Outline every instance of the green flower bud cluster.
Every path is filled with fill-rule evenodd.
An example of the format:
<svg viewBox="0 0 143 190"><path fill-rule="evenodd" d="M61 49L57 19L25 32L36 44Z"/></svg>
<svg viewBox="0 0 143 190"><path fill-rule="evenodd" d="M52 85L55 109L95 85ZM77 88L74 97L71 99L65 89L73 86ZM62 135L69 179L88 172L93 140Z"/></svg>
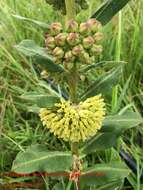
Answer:
<svg viewBox="0 0 143 190"><path fill-rule="evenodd" d="M66 13L65 0L46 0L46 2L54 7L54 9L59 10L61 10L64 15ZM77 14L81 9L87 9L88 7L87 1L85 0L75 0L75 3L76 7L75 5L76 11Z"/></svg>
<svg viewBox="0 0 143 190"><path fill-rule="evenodd" d="M100 31L101 27L102 27L100 23L95 19L91 19L87 21L87 22L79 24L76 21L72 20L68 21L66 28L65 28L58 22L52 23L49 28L48 32L46 36L45 42L48 53L54 57L55 61L55 63L60 64L58 63L63 63L67 69L71 69L74 62L85 64L89 64L94 62L96 56L100 54L102 51L102 46L99 44L103 37L103 35Z"/></svg>

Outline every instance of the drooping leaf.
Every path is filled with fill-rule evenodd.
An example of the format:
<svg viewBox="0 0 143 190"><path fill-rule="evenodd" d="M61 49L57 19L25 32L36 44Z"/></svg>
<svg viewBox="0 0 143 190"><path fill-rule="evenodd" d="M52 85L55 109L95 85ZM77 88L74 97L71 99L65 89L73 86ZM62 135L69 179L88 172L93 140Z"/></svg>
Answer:
<svg viewBox="0 0 143 190"><path fill-rule="evenodd" d="M64 71L63 67L60 66L56 64L49 62L49 59L46 57L39 56L35 56L33 60L35 64L36 64L40 65L44 68L49 72L64 72Z"/></svg>
<svg viewBox="0 0 143 190"><path fill-rule="evenodd" d="M95 136L86 142L85 143L81 149L81 152L84 153L88 154L97 150L102 150L110 148L114 146L115 145L118 138L124 131L128 129L136 126L143 122L143 120L140 115L134 112L130 112L123 115L107 116L104 121L102 129L101 129L99 134Z"/></svg>
<svg viewBox="0 0 143 190"><path fill-rule="evenodd" d="M107 187L112 183L117 183L118 181L121 182L124 178L128 176L130 171L129 170L122 162L112 162L114 163L102 164L96 164L94 167L90 168L87 169L80 178L81 182L82 183L87 185L90 186L98 187L100 189L101 186L106 185L107 185Z"/></svg>
<svg viewBox="0 0 143 190"><path fill-rule="evenodd" d="M27 39L22 41L17 45L15 47L16 49L25 55L28 56L32 57L33 56L38 55L49 58L49 60L52 64L53 62L53 61L51 57L47 55L49 54L46 53L46 49L38 46L33 40L31 40Z"/></svg>
<svg viewBox="0 0 143 190"><path fill-rule="evenodd" d="M101 93L104 95L102 96L111 96L111 90L114 85L116 85L119 79L120 74L121 76L122 69L122 65L121 65L116 68L104 74L98 78L96 80L91 86L90 85L81 96L81 100L83 100L89 97L94 96Z"/></svg>
<svg viewBox="0 0 143 190"><path fill-rule="evenodd" d="M43 28L47 28L45 29L49 28L49 24L47 24L43 22L39 21L29 18L18 15L13 14L12 16L20 20L27 21L35 24Z"/></svg>
<svg viewBox="0 0 143 190"><path fill-rule="evenodd" d="M24 94L20 97L23 99L29 102L36 104L38 107L43 108L52 108L55 104L56 103L60 102L60 101L59 97L47 95L45 94L40 94L36 92L29 92Z"/></svg>
<svg viewBox="0 0 143 190"><path fill-rule="evenodd" d="M52 172L69 171L71 166L72 166L72 155L68 152L57 152L59 151L52 152L47 150L46 147L44 147L40 145L34 145L29 148L24 152L20 152L16 157L16 158L13 163L12 170L13 171L19 173L30 173L38 171L41 172Z"/></svg>
<svg viewBox="0 0 143 190"><path fill-rule="evenodd" d="M50 72L59 72L64 71L62 67L58 65L55 64L53 58L50 56L48 54L45 48L43 48L39 46L32 40L27 39L25 40L24 40L14 47L18 50L18 51L29 57L32 57L34 61L34 63L38 64L42 66Z"/></svg>
<svg viewBox="0 0 143 190"><path fill-rule="evenodd" d="M104 2L101 6L92 16L92 18L96 18L98 20L104 25L108 23L112 18L112 17L120 11L130 0L106 0L106 2Z"/></svg>

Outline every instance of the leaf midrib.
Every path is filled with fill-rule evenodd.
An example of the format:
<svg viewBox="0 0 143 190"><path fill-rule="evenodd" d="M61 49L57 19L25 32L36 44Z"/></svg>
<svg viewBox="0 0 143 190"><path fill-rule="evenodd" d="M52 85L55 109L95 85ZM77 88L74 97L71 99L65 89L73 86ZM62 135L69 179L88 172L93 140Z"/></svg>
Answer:
<svg viewBox="0 0 143 190"><path fill-rule="evenodd" d="M45 159L54 157L55 155L54 153L53 155L49 155L41 157L42 158L33 159L33 160L22 163L12 168L14 169L14 170L19 167L26 165L30 165L29 164L39 161L38 162ZM67 156L67 157L71 155L69 154L59 154L57 155L56 153L56 156Z"/></svg>

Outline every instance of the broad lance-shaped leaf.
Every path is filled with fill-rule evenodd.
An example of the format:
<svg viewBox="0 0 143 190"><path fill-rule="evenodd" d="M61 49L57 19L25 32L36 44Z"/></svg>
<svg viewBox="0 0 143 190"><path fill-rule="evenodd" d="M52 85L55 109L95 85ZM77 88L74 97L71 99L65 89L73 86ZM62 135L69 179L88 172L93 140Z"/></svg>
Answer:
<svg viewBox="0 0 143 190"><path fill-rule="evenodd" d="M99 134L94 136L94 137L87 141L85 143L81 149L81 152L87 154L93 152L97 150L102 150L110 148L114 146L115 145L118 138L124 131L128 129L136 126L142 123L143 121L143 120L140 115L134 112L130 112L123 115L107 116L104 121L102 129L101 129Z"/></svg>
<svg viewBox="0 0 143 190"><path fill-rule="evenodd" d="M127 112L122 115L118 115L108 116L106 117L103 123L103 126L101 130L103 132L114 132L119 134L130 128L135 127L142 123L143 123L143 119L139 113L135 112Z"/></svg>
<svg viewBox="0 0 143 190"><path fill-rule="evenodd" d="M55 96L45 95L47 94L42 94L35 92L29 92L24 94L20 97L23 99L31 103L33 103L37 105L38 107L43 108L49 108L49 109L53 107L55 104L56 103L60 102L60 98Z"/></svg>
<svg viewBox="0 0 143 190"><path fill-rule="evenodd" d="M29 18L18 15L13 14L12 16L20 20L27 21L35 24L43 28L47 28L45 29L49 28L49 24L39 21Z"/></svg>
<svg viewBox="0 0 143 190"><path fill-rule="evenodd" d="M97 164L93 167L86 169L86 172L85 170L80 178L81 183L86 184L84 185L98 187L100 189L101 186L107 185L107 187L111 187L111 183L115 183L119 182L129 175L129 170L125 165L124 163L120 162L112 162L114 163L104 164Z"/></svg>
<svg viewBox="0 0 143 190"><path fill-rule="evenodd" d="M108 23L112 18L112 17L120 11L130 0L107 0L92 16L92 18L96 18L98 20L104 25Z"/></svg>
<svg viewBox="0 0 143 190"><path fill-rule="evenodd" d="M109 132L106 133L100 133L92 138L84 144L85 145L81 148L81 152L87 154L100 150L104 150L112 147L116 144L117 138L120 136L115 133Z"/></svg>
<svg viewBox="0 0 143 190"><path fill-rule="evenodd" d="M45 48L43 48L39 46L32 40L27 39L25 40L24 40L14 47L16 48L16 49L25 55L29 57L32 57L34 59L34 63L38 64L42 66L50 72L61 72L65 70L60 66L55 64L53 58L50 56L48 54Z"/></svg>
<svg viewBox="0 0 143 190"><path fill-rule="evenodd" d="M89 97L94 96L101 93L102 94L105 96L110 96L111 94L111 90L114 85L116 85L119 79L120 74L121 76L122 69L122 65L118 66L117 68L113 69L110 71L104 74L98 78L96 80L92 85L88 87L86 91L81 95L81 100L84 100Z"/></svg>
<svg viewBox="0 0 143 190"><path fill-rule="evenodd" d="M40 145L34 145L29 148L24 152L20 152L16 157L16 158L13 163L12 170L13 171L19 173L30 173L38 171L41 172L49 172L70 171L70 169L72 165L72 157L71 153L67 152L62 152L56 151L52 152L47 150L46 147L44 147Z"/></svg>

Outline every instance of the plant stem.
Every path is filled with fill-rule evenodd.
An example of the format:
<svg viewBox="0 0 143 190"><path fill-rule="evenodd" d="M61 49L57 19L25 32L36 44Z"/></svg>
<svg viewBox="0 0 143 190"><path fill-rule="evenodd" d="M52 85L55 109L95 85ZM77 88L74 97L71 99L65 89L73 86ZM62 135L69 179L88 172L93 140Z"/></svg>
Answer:
<svg viewBox="0 0 143 190"><path fill-rule="evenodd" d="M71 144L71 148L72 154L79 156L78 155L78 144L77 143L73 143Z"/></svg>
<svg viewBox="0 0 143 190"><path fill-rule="evenodd" d="M74 63L74 67L72 69L68 74L69 76L68 77L69 89L69 93L70 101L73 103L77 103L77 92L78 78L78 74L77 65L78 64Z"/></svg>
<svg viewBox="0 0 143 190"><path fill-rule="evenodd" d="M65 0L66 10L67 20L74 19L76 15L75 2L75 0Z"/></svg>
<svg viewBox="0 0 143 190"><path fill-rule="evenodd" d="M74 65L74 66L68 74L68 78L69 92L70 101L73 103L77 103L77 84L78 75L77 66L75 62ZM65 0L66 10L67 21L71 19L74 19L76 15L75 4L75 0ZM73 143L72 142L71 147L72 154L78 155L78 147L77 143Z"/></svg>
<svg viewBox="0 0 143 190"><path fill-rule="evenodd" d="M78 77L78 71L77 64L76 62L72 63L74 64L72 69L69 72L67 76L68 80L69 89L69 93L70 101L75 104L78 102L77 97L77 93ZM75 18L76 14L75 7L75 0L65 0L66 9L67 17L67 21ZM74 171L78 171L79 169L79 160L77 163L77 158L75 161L75 157L78 158L78 143L74 143L76 142L72 143L71 144L71 150L73 157L74 161L73 159L73 169ZM75 189L80 190L79 177L78 180L78 186L75 187L77 188Z"/></svg>

